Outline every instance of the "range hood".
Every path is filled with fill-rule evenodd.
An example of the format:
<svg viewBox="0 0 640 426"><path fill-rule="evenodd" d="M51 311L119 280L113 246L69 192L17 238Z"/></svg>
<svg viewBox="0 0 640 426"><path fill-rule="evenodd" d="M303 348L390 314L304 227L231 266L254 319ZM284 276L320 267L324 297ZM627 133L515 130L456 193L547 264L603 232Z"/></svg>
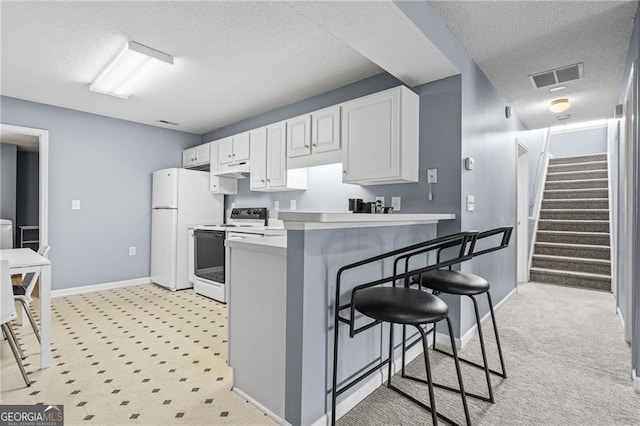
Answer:
<svg viewBox="0 0 640 426"><path fill-rule="evenodd" d="M218 170L211 173L214 175L231 178L240 179L244 179L250 172L250 165L248 160L244 161L226 164L219 165Z"/></svg>

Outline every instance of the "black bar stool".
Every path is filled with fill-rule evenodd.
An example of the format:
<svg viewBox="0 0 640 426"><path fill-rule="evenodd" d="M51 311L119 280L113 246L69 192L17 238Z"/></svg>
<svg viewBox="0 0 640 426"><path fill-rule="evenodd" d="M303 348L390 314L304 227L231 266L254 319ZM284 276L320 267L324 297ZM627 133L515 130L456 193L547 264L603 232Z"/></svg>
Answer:
<svg viewBox="0 0 640 426"><path fill-rule="evenodd" d="M490 285L487 280L475 274L451 270L449 266L449 269L438 269L415 275L411 280L416 284L432 290L434 296L443 293L469 297L473 302L483 362L482 365L459 357L462 362L484 370L488 389L489 397L467 393L468 396L494 403L494 396L490 376L490 372L506 379L507 376L495 316L494 309L489 289ZM490 369L488 365L480 316L476 296L482 294L487 295L501 366L501 372ZM479 233L476 239L476 243L471 253L471 258L506 248L509 243L513 227L502 227ZM478 248L482 246L481 240L501 235L499 244L484 248ZM433 350L451 356L455 356L456 350L453 355L436 347L436 323L431 331L434 331ZM434 385L455 392L459 392L457 389L438 385ZM448 247L441 247L438 252L438 259L443 250ZM403 353L404 351L405 340L403 336ZM404 373L404 358L403 360L403 375ZM455 348L455 343L451 346Z"/></svg>
<svg viewBox="0 0 640 426"><path fill-rule="evenodd" d="M431 370L429 361L427 337L422 325L435 323L446 319L450 331L453 353L464 412L467 426L471 424L465 392L446 303L436 296L427 292L410 288L410 277L462 262L470 258L477 232L465 232L445 237L438 238L386 253L342 267L337 274L334 316L334 343L333 366L332 405L331 425L335 425L336 415L336 401L338 396L383 366L388 364L388 374L387 387L397 392L432 413L433 424L438 424L438 417L455 426L455 422L436 411ZM389 341L389 357L338 388L337 377L338 351L338 329L340 322L348 324L351 337L385 321L390 324ZM394 352L393 331L393 324L411 325L418 329L423 347L427 380L423 381L428 385L430 406L425 404L391 384L393 356ZM394 257L394 266L393 275L359 285L352 289L350 302L340 306L341 277L345 271ZM409 270L410 259L418 255L428 258L428 253L459 245L456 255L444 261L439 260L435 264L423 266ZM359 327L355 328L355 318L356 310L375 321ZM398 272L399 264L403 259L405 263L404 272ZM340 311L349 309L349 318L341 316ZM403 281L403 286L396 286L399 280ZM392 283L391 287L382 284ZM404 350L402 354L404 364Z"/></svg>

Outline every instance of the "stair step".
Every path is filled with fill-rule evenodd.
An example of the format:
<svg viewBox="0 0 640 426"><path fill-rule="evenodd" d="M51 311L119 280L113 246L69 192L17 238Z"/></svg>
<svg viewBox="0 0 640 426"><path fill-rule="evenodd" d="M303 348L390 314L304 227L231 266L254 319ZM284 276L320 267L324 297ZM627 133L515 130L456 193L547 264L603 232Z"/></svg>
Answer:
<svg viewBox="0 0 640 426"><path fill-rule="evenodd" d="M548 173L568 172L573 171L599 170L607 170L607 161L593 161L595 162L573 163L567 164L549 165L548 169Z"/></svg>
<svg viewBox="0 0 640 426"><path fill-rule="evenodd" d="M555 231L538 231L536 238L536 242L545 242L565 244L578 244L585 245L610 246L610 233L588 232L577 232Z"/></svg>
<svg viewBox="0 0 640 426"><path fill-rule="evenodd" d="M547 176L547 182L553 181L566 180L574 180L597 179L608 179L608 174L607 170L588 170L586 171L579 171L561 172L553 173L550 171L548 171Z"/></svg>
<svg viewBox="0 0 640 426"><path fill-rule="evenodd" d="M571 272L554 270L553 269L531 268L530 273L530 280L546 283L551 283L564 285L574 287L586 288L611 291L611 277L607 275Z"/></svg>
<svg viewBox="0 0 640 426"><path fill-rule="evenodd" d="M608 199L608 189L557 189L553 190L545 190L543 196L543 200L556 199L574 199L578 198L582 199L587 198L604 199Z"/></svg>
<svg viewBox="0 0 640 426"><path fill-rule="evenodd" d="M609 260L595 259L584 259L560 256L540 255L534 255L532 259L532 267L540 269L562 270L563 271L589 273L610 276L611 274L611 263Z"/></svg>
<svg viewBox="0 0 640 426"><path fill-rule="evenodd" d="M609 209L609 200L597 198L598 199L559 199L543 200L542 202L541 209Z"/></svg>
<svg viewBox="0 0 640 426"><path fill-rule="evenodd" d="M599 259L610 260L610 247L606 246L579 244L558 243L542 242L536 242L534 249L534 255L546 255L588 259Z"/></svg>
<svg viewBox="0 0 640 426"><path fill-rule="evenodd" d="M604 188L608 188L608 179L580 179L576 180L567 180L546 182L545 187L546 190L559 189L589 189Z"/></svg>
<svg viewBox="0 0 640 426"><path fill-rule="evenodd" d="M542 209L540 212L540 218L542 219L573 220L609 220L609 213L608 209Z"/></svg>
<svg viewBox="0 0 640 426"><path fill-rule="evenodd" d="M590 232L598 232L609 233L609 221L575 220L571 221L548 219L540 219L538 222L538 230L561 231Z"/></svg>
<svg viewBox="0 0 640 426"><path fill-rule="evenodd" d="M577 163L581 163L593 161L607 161L607 153L599 153L595 154L590 154L577 156L563 157L555 157L550 159L549 162L550 165L564 164Z"/></svg>

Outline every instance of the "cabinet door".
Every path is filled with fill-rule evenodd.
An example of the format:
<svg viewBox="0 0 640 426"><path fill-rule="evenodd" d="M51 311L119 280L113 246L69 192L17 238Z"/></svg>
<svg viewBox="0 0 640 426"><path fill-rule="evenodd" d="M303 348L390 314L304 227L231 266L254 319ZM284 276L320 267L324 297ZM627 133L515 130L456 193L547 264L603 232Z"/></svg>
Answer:
<svg viewBox="0 0 640 426"><path fill-rule="evenodd" d="M312 151L315 153L331 151L340 149L340 106L335 106L312 113L312 135L311 139L312 147Z"/></svg>
<svg viewBox="0 0 640 426"><path fill-rule="evenodd" d="M269 188L282 187L286 186L286 126L284 122L267 127L267 151L266 155L267 183Z"/></svg>
<svg viewBox="0 0 640 426"><path fill-rule="evenodd" d="M210 170L210 174L215 174L219 170L217 158L218 158L218 147L217 142L211 142L207 145L209 145Z"/></svg>
<svg viewBox="0 0 640 426"><path fill-rule="evenodd" d="M197 164L205 164L209 162L210 157L209 144L207 143L208 144L203 144L196 147L195 146L196 152L196 159Z"/></svg>
<svg viewBox="0 0 640 426"><path fill-rule="evenodd" d="M311 115L305 115L291 119L286 122L287 140L287 153L288 157L295 157L307 155L311 154Z"/></svg>
<svg viewBox="0 0 640 426"><path fill-rule="evenodd" d="M267 129L264 127L250 132L250 150L251 154L250 161L250 189L257 189L266 188L267 182L266 170L267 162Z"/></svg>
<svg viewBox="0 0 640 426"><path fill-rule="evenodd" d="M250 157L250 136L249 131L232 137L233 150L232 157L234 162L248 160Z"/></svg>
<svg viewBox="0 0 640 426"><path fill-rule="evenodd" d="M400 116L400 95L399 91L387 91L342 104L343 178L343 182L355 182L368 179L372 180L396 177L400 175L400 143L399 134Z"/></svg>
<svg viewBox="0 0 640 426"><path fill-rule="evenodd" d="M218 164L227 164L233 162L232 138L228 137L218 141Z"/></svg>
<svg viewBox="0 0 640 426"><path fill-rule="evenodd" d="M194 148L188 148L190 149L183 150L183 168L187 168L191 167L195 164L196 158L196 149Z"/></svg>

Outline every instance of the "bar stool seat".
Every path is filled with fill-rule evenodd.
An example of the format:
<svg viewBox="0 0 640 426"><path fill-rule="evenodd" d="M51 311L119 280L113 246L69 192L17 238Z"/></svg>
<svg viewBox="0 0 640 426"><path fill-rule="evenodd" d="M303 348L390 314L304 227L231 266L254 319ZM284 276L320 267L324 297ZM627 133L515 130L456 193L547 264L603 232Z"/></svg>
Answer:
<svg viewBox="0 0 640 426"><path fill-rule="evenodd" d="M488 291L490 287L489 281L475 274L451 270L435 270L421 274L423 283L428 283L428 288L444 293L463 295L477 295L482 294ZM420 277L416 275L413 279L414 283L420 283Z"/></svg>
<svg viewBox="0 0 640 426"><path fill-rule="evenodd" d="M386 322L400 324L419 324L436 322L448 317L448 306L443 300L429 293L413 289L393 287L376 287L363 290L357 293L353 301L356 310L371 318Z"/></svg>

